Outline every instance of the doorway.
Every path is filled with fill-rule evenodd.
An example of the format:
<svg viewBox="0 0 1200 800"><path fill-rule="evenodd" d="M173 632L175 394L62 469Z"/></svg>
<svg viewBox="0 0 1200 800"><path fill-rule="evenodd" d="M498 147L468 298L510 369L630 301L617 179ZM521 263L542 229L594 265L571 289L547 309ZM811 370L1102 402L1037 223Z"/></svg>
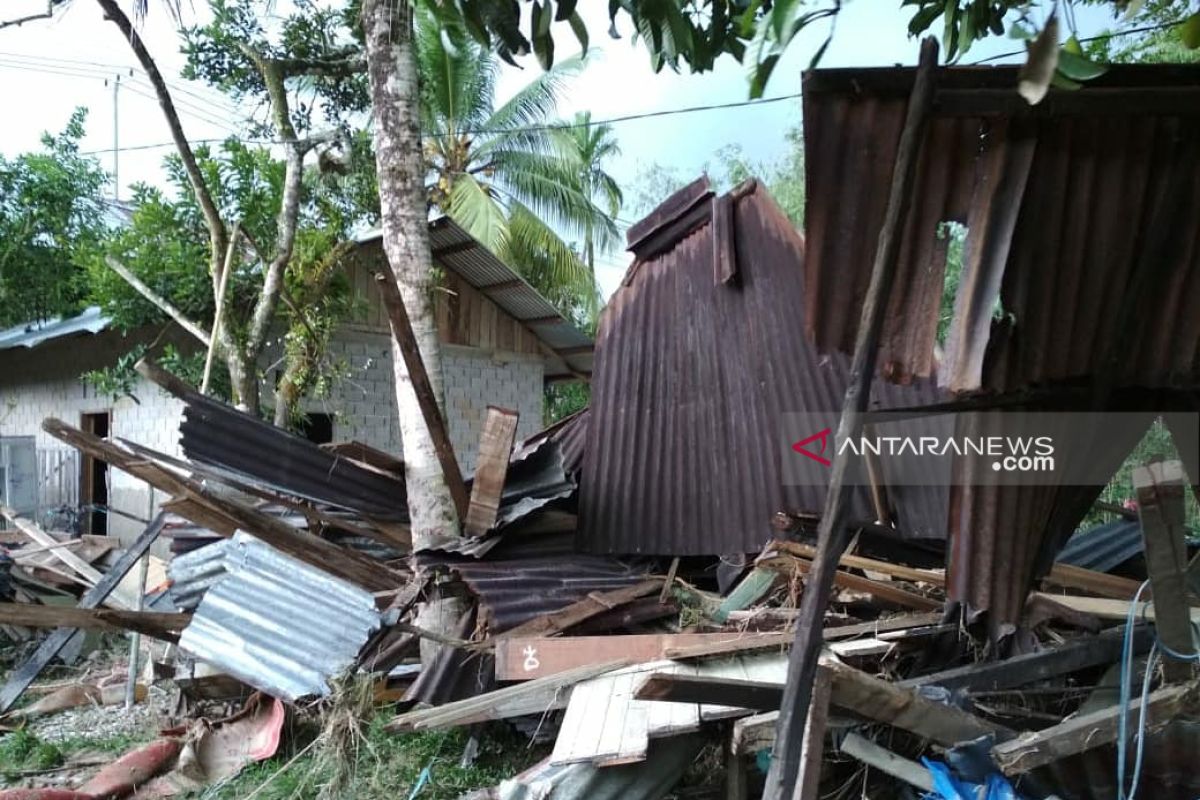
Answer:
<svg viewBox="0 0 1200 800"><path fill-rule="evenodd" d="M83 453L81 463L81 486L80 497L82 533L103 536L108 535L109 466L106 462ZM84 432L100 438L107 438L110 432L111 420L111 412L85 413L81 418L81 428Z"/></svg>

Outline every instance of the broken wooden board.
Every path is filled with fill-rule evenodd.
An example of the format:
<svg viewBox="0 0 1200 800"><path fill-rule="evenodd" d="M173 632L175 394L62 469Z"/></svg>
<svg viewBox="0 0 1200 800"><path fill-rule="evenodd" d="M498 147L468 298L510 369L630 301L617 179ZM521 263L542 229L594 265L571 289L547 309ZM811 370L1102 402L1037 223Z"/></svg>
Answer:
<svg viewBox="0 0 1200 800"><path fill-rule="evenodd" d="M1044 730L1027 733L993 747L992 754L995 761L1007 776L1018 775L1059 760L1116 741L1121 713L1120 705L1114 705L1109 708L1077 716ZM1189 707L1197 692L1197 683L1192 683L1170 685L1151 693L1147 699L1146 710L1150 729L1161 726ZM1142 706L1141 696L1130 702L1127 713L1131 721L1139 718Z"/></svg>
<svg viewBox="0 0 1200 800"><path fill-rule="evenodd" d="M722 645L729 642L755 640L759 648L786 644L792 638L790 633L731 633L650 634L568 637L500 638L495 641L496 678L501 681L528 680L583 666L625 658L632 662L663 660L666 650Z"/></svg>
<svg viewBox="0 0 1200 800"><path fill-rule="evenodd" d="M41 672L64 648L73 637L80 634L75 628L58 628L45 639L31 656L12 671L0 692L0 715L8 710L16 700ZM77 606L85 609L98 607L135 563L145 554L161 532L165 524L167 515L160 513L121 555L97 585L83 594Z"/></svg>
<svg viewBox="0 0 1200 800"><path fill-rule="evenodd" d="M437 730L488 721L548 712L565 706L572 695L572 687L580 682L627 665L627 661L615 660L560 673L435 707L410 711L393 718L385 727L390 732L402 732L422 730Z"/></svg>
<svg viewBox="0 0 1200 800"><path fill-rule="evenodd" d="M663 583L662 579L654 579L607 592L592 592L584 598L562 609L536 618L497 635L496 639L507 639L545 637L555 634L659 590Z"/></svg>
<svg viewBox="0 0 1200 800"><path fill-rule="evenodd" d="M784 685L774 682L759 682L707 675L691 674L684 672L654 672L645 678L635 692L634 699L664 702L700 704L704 703L717 704L763 711L778 710Z"/></svg>
<svg viewBox="0 0 1200 800"><path fill-rule="evenodd" d="M161 640L174 641L178 639L177 632L182 630L191 620L191 613L180 613L137 611L128 611L121 609L95 609L19 603L0 603L0 623L39 628L54 627L65 627L114 631L135 631Z"/></svg>
<svg viewBox="0 0 1200 800"><path fill-rule="evenodd" d="M1103 598L1037 593L1066 607L1092 615L1100 619L1124 622L1128 618L1130 601ZM1193 623L1200 623L1200 608L1191 607L1189 611L1190 618ZM1151 605L1145 609L1144 618L1148 621L1155 621L1155 607ZM1136 613L1138 620L1144 617L1140 607Z"/></svg>
<svg viewBox="0 0 1200 800"><path fill-rule="evenodd" d="M495 526L510 458L515 441L519 416L518 412L494 406L487 407L480 438L476 468L464 525L464 534L474 537L481 536Z"/></svg>
<svg viewBox="0 0 1200 800"><path fill-rule="evenodd" d="M668 672L783 685L786 675L786 655L770 654L764 656L738 657L699 664L683 664L661 661L638 665L606 674L575 686L551 758L553 764L593 762L603 765L625 763L644 759L650 739L698 730L702 722L751 714L748 709L708 704L655 702L635 699L636 688L651 674Z"/></svg>
<svg viewBox="0 0 1200 800"><path fill-rule="evenodd" d="M834 584L841 588L867 593L880 600L920 611L932 611L942 608L943 602L911 592L885 581L877 581L847 572L839 569L834 571ZM795 570L806 574L812 569L812 562L807 559L788 554L782 556L764 559L759 562L761 566L790 571Z"/></svg>
<svg viewBox="0 0 1200 800"><path fill-rule="evenodd" d="M933 781L929 771L922 764L902 757L854 732L848 732L839 746L841 751L876 769L885 774L903 781L925 792L933 792Z"/></svg>
<svg viewBox="0 0 1200 800"><path fill-rule="evenodd" d="M899 685L912 688L924 685L938 685L950 690L993 691L1014 688L1071 672L1117 661L1122 651L1125 629L1121 626L1093 636L1084 636L1062 645L1037 652L1024 654L1000 661L979 662L901 681ZM1145 626L1137 626L1133 635L1133 644L1136 655L1146 652L1152 643L1151 631Z"/></svg>
<svg viewBox="0 0 1200 800"><path fill-rule="evenodd" d="M1103 597L1126 600L1132 600L1140 586L1139 582L1131 579L1061 563L1056 563L1048 574L1042 581L1043 585L1074 589ZM1148 595L1143 592L1143 599Z"/></svg>

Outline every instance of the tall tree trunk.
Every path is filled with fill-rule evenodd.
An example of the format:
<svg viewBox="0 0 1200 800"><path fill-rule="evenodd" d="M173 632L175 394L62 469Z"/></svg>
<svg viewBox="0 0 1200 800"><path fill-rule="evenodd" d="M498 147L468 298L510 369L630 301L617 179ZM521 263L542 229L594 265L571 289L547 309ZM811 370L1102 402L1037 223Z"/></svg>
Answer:
<svg viewBox="0 0 1200 800"><path fill-rule="evenodd" d="M419 126L418 75L412 41L412 14L407 0L363 0L362 19L374 120L374 136L384 249L400 289L435 396L443 403L441 362L432 304L433 279L424 184L424 167ZM401 355L393 342L393 363L414 548L430 547L458 536L457 514Z"/></svg>

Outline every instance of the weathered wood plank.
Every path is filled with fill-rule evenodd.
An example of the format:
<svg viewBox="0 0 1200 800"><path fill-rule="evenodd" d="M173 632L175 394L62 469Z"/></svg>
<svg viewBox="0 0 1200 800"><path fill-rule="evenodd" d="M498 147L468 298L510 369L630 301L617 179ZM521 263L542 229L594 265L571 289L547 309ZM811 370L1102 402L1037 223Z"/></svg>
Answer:
<svg viewBox="0 0 1200 800"><path fill-rule="evenodd" d="M494 406L488 406L482 428L475 474L464 525L464 532L469 536L481 536L495 525L513 446L515 442L519 412Z"/></svg>
<svg viewBox="0 0 1200 800"><path fill-rule="evenodd" d="M191 621L191 613L181 613L133 611L113 609L88 609L72 607L18 603L0 603L0 623L39 628L54 627L65 627L114 631L134 631L168 641L179 638L173 633L181 630Z"/></svg>
<svg viewBox="0 0 1200 800"><path fill-rule="evenodd" d="M1184 496L1187 486L1182 465L1179 461L1167 461L1136 468L1133 473L1133 482L1137 497L1145 549L1146 561L1157 614L1156 626L1163 645L1163 667L1165 679L1169 682L1187 681L1194 673L1193 662L1173 657L1169 651L1189 655L1197 652L1188 613L1186 569L1187 561Z"/></svg>
<svg viewBox="0 0 1200 800"><path fill-rule="evenodd" d="M586 597L558 611L535 618L493 637L498 641L504 639L548 637L640 598L651 594L663 584L660 579L653 579L630 586L602 593L591 593Z"/></svg>
<svg viewBox="0 0 1200 800"><path fill-rule="evenodd" d="M5 713L25 690L78 632L75 628L58 628L42 641L38 648L29 658L10 673L8 680L0 691L0 714ZM162 531L166 517L160 513L151 523L118 558L101 580L81 596L78 606L85 609L98 607L139 559L146 553Z"/></svg>
<svg viewBox="0 0 1200 800"><path fill-rule="evenodd" d="M927 769L919 763L902 757L882 747L854 732L848 732L839 746L841 751L886 774L901 780L926 792L933 792L933 781Z"/></svg>
<svg viewBox="0 0 1200 800"><path fill-rule="evenodd" d="M1109 708L1071 718L1058 725L1040 731L1027 733L1009 741L996 745L992 750L993 758L1007 776L1018 775L1067 757L1116 741L1121 710L1118 704ZM1149 694L1146 710L1149 727L1160 726L1182 712L1194 698L1197 687L1195 683L1169 685ZM1131 719L1137 719L1141 712L1142 704L1141 698L1137 697L1129 704L1128 713Z"/></svg>
<svg viewBox="0 0 1200 800"><path fill-rule="evenodd" d="M760 682L713 676L657 672L649 674L633 694L636 699L666 702L722 705L747 708L758 711L778 710L784 686L778 683Z"/></svg>

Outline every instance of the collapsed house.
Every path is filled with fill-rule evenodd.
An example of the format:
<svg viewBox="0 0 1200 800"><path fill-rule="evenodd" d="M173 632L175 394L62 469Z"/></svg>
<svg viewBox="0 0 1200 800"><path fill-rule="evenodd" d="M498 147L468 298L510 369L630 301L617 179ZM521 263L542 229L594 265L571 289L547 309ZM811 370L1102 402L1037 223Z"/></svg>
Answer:
<svg viewBox="0 0 1200 800"><path fill-rule="evenodd" d="M598 327L589 408L518 444L514 412L489 408L463 518L467 535L437 549L412 552L400 461L362 446L323 449L205 397L147 364L141 371L185 407L178 455L86 433L55 419L43 423L47 433L172 497L163 512L67 611L39 605L26 584L23 602L0 606L0 625L60 625L0 689L2 712L83 626L132 629L177 643L176 680L196 692L212 670L285 701L330 694L347 668L369 673L397 707L390 731L424 731L502 721L555 744L546 760L477 797L663 797L710 738L722 740L727 798L753 797L766 755L776 770L796 752L792 797L1007 791L1023 797L1119 797L1136 771L1143 792L1191 798L1200 788L1195 767L1197 585L1183 518L1185 489L1196 493L1196 389L1200 366L1200 250L1193 221L1200 206L1200 72L1190 68L1116 68L1076 92L1054 91L1032 110L1014 93L1014 68L938 69L923 136L906 138L915 70L816 70L804 80L809 212L802 238L755 180L719 194L703 178L681 190L628 232L633 263ZM873 409L910 412L1019 407L1073 412L1116 409L1169 424L1182 460L1145 465L1135 473L1136 503L1109 532L1055 560L1102 488L1098 485L907 484L885 459L861 486L835 484L810 456L789 452L786 414L836 414L860 378ZM894 291L883 299L877 374L856 374L877 242L899 218L886 202L906 146L917 155L894 259ZM158 536L174 539L165 611L131 611L109 594ZM948 244L938 231L947 221L965 225L965 260L943 348L938 342ZM454 636L429 633L412 616L424 598L465 598ZM1141 435L1112 434L1076 455L1114 472ZM855 544L836 553L821 532L832 497L841 497ZM15 565L33 570L57 559L82 576L90 565L17 547ZM813 642L814 676L803 703L795 702L796 665ZM13 545L54 536L14 516ZM812 481L785 481L786 457L808 469ZM421 640L438 645L437 658L420 663ZM1132 575L1109 574L1141 553Z"/></svg>

